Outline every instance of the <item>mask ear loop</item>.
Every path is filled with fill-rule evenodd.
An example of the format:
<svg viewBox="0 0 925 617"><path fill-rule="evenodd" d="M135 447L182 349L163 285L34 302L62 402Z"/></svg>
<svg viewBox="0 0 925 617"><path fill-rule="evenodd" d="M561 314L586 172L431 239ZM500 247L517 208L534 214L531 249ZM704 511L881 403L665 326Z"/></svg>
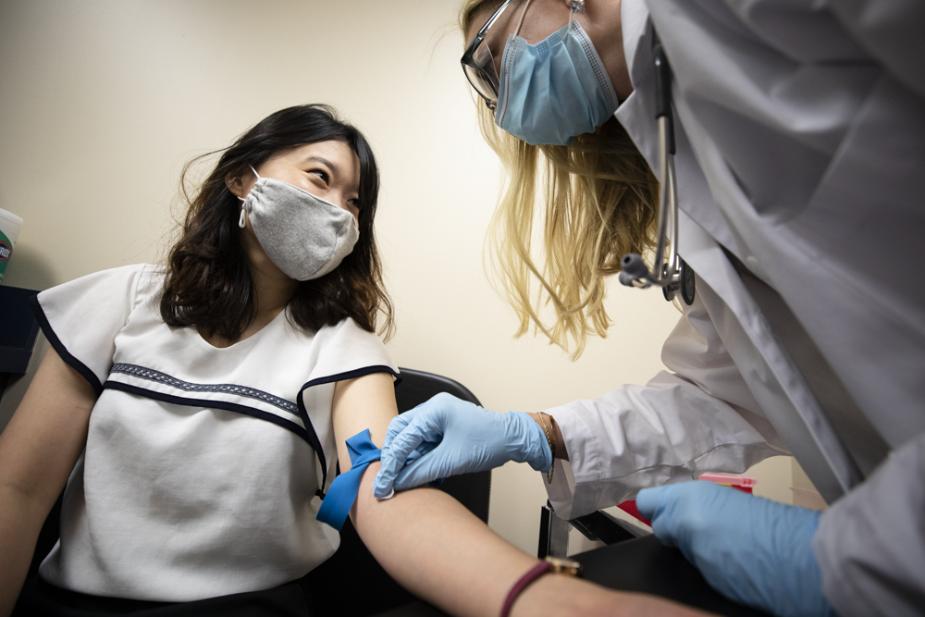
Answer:
<svg viewBox="0 0 925 617"><path fill-rule="evenodd" d="M239 217L238 222L238 226L240 229L244 229L246 224L246 218L245 216L247 208L246 205L246 199L236 195L236 196L242 203ZM253 166L249 165L249 167L259 182L261 177L256 171Z"/></svg>
<svg viewBox="0 0 925 617"><path fill-rule="evenodd" d="M585 12L585 0L569 0L568 4L570 12L569 21L569 26L571 26L574 20L575 14L581 12ZM533 0L527 0L521 12L517 26L511 37L512 38L518 36L525 20L526 13L532 1Z"/></svg>
<svg viewBox="0 0 925 617"><path fill-rule="evenodd" d="M246 224L246 219L245 215L246 211L245 199L238 197L238 199L242 202L240 210L240 213L238 221L238 226L240 229L244 229Z"/></svg>
<svg viewBox="0 0 925 617"><path fill-rule="evenodd" d="M525 19L526 13L532 1L533 0L527 0L521 12L519 21L516 28L514 32L510 37L513 38L518 36L523 24Z"/></svg>
<svg viewBox="0 0 925 617"><path fill-rule="evenodd" d="M571 28L575 20L576 13L583 13L585 10L585 0L570 0L569 3L570 16L569 17L569 27Z"/></svg>

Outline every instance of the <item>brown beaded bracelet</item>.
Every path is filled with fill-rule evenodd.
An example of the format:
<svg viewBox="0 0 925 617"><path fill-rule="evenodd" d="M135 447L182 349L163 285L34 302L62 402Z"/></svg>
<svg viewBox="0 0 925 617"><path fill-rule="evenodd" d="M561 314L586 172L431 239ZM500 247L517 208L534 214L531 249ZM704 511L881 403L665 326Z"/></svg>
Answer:
<svg viewBox="0 0 925 617"><path fill-rule="evenodd" d="M556 446L551 416L543 412L539 412L537 415L541 420L540 425L547 439L548 444L550 448L552 462L546 474L546 479L547 483L551 483L555 466L555 456Z"/></svg>

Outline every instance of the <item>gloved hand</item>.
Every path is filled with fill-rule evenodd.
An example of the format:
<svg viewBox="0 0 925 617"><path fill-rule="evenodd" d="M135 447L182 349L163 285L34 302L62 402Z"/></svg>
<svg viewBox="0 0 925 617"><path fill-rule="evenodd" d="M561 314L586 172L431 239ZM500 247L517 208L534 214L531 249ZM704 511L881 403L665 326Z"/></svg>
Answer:
<svg viewBox="0 0 925 617"><path fill-rule="evenodd" d="M398 416L391 421L381 453L381 467L374 486L374 495L380 499L388 498L394 490L403 490L455 475L492 469L508 461L527 462L536 470L546 470L552 465L552 453L542 428L526 413L513 412L501 413L489 411L445 393L440 393L424 403Z"/></svg>
<svg viewBox="0 0 925 617"><path fill-rule="evenodd" d="M752 496L731 488L698 481L641 490L636 499L638 511L651 520L654 533L663 543L677 546L691 563L695 565L714 588L732 599L784 617L832 614L832 609L822 593L821 573L812 550L811 541L818 525L819 512L778 503Z"/></svg>

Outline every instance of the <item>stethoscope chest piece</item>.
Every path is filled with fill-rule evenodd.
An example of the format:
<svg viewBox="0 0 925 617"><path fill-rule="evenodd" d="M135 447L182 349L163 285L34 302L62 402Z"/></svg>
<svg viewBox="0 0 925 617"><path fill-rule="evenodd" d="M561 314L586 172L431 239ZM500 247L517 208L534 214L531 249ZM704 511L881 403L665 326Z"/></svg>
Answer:
<svg viewBox="0 0 925 617"><path fill-rule="evenodd" d="M683 302L689 306L693 304L696 291L695 274L692 268L682 259L678 257L680 266L679 269L678 277L669 284L662 287L663 295L668 302L672 301L679 291Z"/></svg>

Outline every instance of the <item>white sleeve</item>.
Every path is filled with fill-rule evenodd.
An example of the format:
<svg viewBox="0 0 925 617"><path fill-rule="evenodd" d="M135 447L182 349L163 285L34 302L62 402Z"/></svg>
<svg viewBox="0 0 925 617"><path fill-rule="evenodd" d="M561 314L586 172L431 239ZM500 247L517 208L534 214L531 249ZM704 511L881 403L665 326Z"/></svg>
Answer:
<svg viewBox="0 0 925 617"><path fill-rule="evenodd" d="M331 418L333 396L336 382L355 378L375 373L388 373L398 379L398 368L390 358L381 339L374 333L364 330L349 317L334 326L324 327L316 333L311 353L315 354L308 380L302 385L298 398L298 405L305 424L314 426L315 440L312 444L319 456L321 475L317 480L324 491L328 486L328 479L334 477L337 460L337 452Z"/></svg>
<svg viewBox="0 0 925 617"><path fill-rule="evenodd" d="M111 368L116 336L125 324L134 305L135 291L140 273L144 266L132 265L102 271L84 276L41 292L37 296L37 316L44 335L65 362L80 373L99 394Z"/></svg>
<svg viewBox="0 0 925 617"><path fill-rule="evenodd" d="M560 426L570 461L556 460L552 483L546 483L550 501L560 518L573 518L630 499L640 488L672 481L688 480L705 471L741 472L766 457L786 452L778 445L771 445L768 441L778 441L771 425L757 411L757 407L699 299L686 312L663 346L662 359L672 372L662 371L645 385L625 385L598 399L577 401L547 411Z"/></svg>
<svg viewBox="0 0 925 617"><path fill-rule="evenodd" d="M870 478L835 503L823 513L813 546L822 574L824 593L839 615L844 617L921 615L925 602L925 468L925 434L920 434L892 453Z"/></svg>
<svg viewBox="0 0 925 617"><path fill-rule="evenodd" d="M349 317L334 326L324 328L317 333L315 347L318 351L318 356L315 361L307 382L303 388L349 379L372 373L383 372L398 376L398 369L389 356L382 341L375 333L366 331Z"/></svg>

